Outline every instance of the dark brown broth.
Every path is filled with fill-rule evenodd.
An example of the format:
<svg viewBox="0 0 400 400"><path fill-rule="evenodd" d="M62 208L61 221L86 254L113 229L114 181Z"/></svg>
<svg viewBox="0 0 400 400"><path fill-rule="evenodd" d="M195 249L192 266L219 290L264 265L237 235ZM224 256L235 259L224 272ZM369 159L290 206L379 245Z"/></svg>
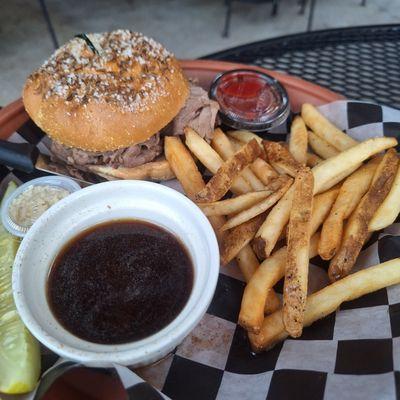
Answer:
<svg viewBox="0 0 400 400"><path fill-rule="evenodd" d="M191 259L184 245L172 234L160 227L146 222L135 220L119 220L97 225L83 232L68 242L56 258L50 271L47 284L47 296L50 307L57 320L71 333L87 341L104 344L120 344L142 339L160 330L172 321L184 307L191 293L193 282L193 267Z"/></svg>

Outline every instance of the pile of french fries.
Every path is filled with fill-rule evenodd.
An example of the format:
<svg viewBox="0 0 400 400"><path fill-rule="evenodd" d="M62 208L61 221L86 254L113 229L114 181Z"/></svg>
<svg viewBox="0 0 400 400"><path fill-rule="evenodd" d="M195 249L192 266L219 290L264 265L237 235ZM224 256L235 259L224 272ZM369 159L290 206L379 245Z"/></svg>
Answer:
<svg viewBox="0 0 400 400"><path fill-rule="evenodd" d="M399 159L394 148L397 144L396 138L380 137L358 142L333 125L311 104L303 104L300 115L292 121L289 144L268 141L248 131L236 131L224 132L217 127L210 145L192 129L185 128L185 144L177 137L165 137L165 152L167 160L188 197L195 201L209 219L214 229L220 245L221 264L225 265L235 259L247 283L242 300L238 323L246 329L254 351L263 351L288 336L299 337L304 327L336 310L343 301L351 300L384 287L400 283L400 259L396 259L350 274L361 250L372 232L385 228L394 222L400 211L400 178ZM308 294L309 259L317 256L330 261L328 274L332 284L315 293ZM274 285L284 277L283 300L274 292ZM213 175L206 184L198 168L199 162Z"/></svg>

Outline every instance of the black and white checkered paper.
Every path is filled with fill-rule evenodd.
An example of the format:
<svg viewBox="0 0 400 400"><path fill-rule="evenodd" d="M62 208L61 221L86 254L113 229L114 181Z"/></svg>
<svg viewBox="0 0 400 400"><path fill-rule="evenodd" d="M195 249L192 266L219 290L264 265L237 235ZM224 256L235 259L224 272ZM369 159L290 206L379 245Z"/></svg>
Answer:
<svg viewBox="0 0 400 400"><path fill-rule="evenodd" d="M342 305L340 310L306 328L300 339L288 339L267 352L255 355L251 351L245 332L237 323L241 299L245 284L236 266L232 264L222 268L214 298L205 316L196 328L172 354L156 364L136 371L143 378L174 400L205 400L209 399L228 400L275 400L279 399L330 400L351 400L400 399L400 286L383 289ZM340 128L358 140L379 136L400 136L400 111L368 103L348 101L339 101L319 107L321 111ZM400 220L382 232L375 233L364 248L357 262L355 270L367 267L400 256ZM310 273L317 278L312 286L316 290L328 282L326 274L327 264L317 257L311 260ZM22 138L41 146L42 135L31 122L22 127L11 139L18 141ZM56 355L43 352L43 370L49 368L57 359ZM20 181L26 181L43 174L37 173L32 175L11 171ZM6 167L0 167L0 179L9 180L12 175ZM167 185L180 189L175 181L170 181ZM277 293L282 293L282 281L276 287Z"/></svg>

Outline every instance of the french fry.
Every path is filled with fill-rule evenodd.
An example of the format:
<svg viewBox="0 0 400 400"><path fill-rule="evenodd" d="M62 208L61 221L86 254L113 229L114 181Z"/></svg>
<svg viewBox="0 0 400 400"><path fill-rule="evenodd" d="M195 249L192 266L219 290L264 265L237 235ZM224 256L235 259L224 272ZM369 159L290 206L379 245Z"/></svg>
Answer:
<svg viewBox="0 0 400 400"><path fill-rule="evenodd" d="M262 180L255 174L251 167L254 163L254 162L251 164L243 170L242 175L250 184L254 190L260 190L264 189L264 184ZM244 142L239 142L239 141L232 138L229 138L231 145L235 151L236 152L240 150L246 143ZM262 158L258 158L254 161L260 160L265 162ZM262 147L263 156L265 156L264 152L264 148Z"/></svg>
<svg viewBox="0 0 400 400"><path fill-rule="evenodd" d="M350 148L358 143L358 142L343 132L335 126L318 111L313 105L306 103L302 105L301 111L301 115L306 125L311 128L312 131L319 136L336 148L337 150L342 151Z"/></svg>
<svg viewBox="0 0 400 400"><path fill-rule="evenodd" d="M360 271L330 285L317 292L310 295L307 300L304 318L304 326L309 326L314 322L334 312L344 302L356 299L366 294L374 292L388 286L394 285L400 283L400 259L396 258L391 260ZM258 334L249 333L249 337L251 345L254 351L259 352L269 348L288 337L288 334L285 329L282 318L282 310L278 310L264 319L262 326Z"/></svg>
<svg viewBox="0 0 400 400"><path fill-rule="evenodd" d="M223 164L207 184L205 188L200 191L195 197L197 202L206 202L217 201L225 195L231 187L234 180L246 166L253 162L260 154L261 152L260 146L256 140L252 140L245 145L245 146L226 161Z"/></svg>
<svg viewBox="0 0 400 400"><path fill-rule="evenodd" d="M247 143L255 138L259 144L262 145L262 143L263 139L259 136L247 130L237 130L235 131L229 131L228 130L227 135L235 140L239 141L243 143Z"/></svg>
<svg viewBox="0 0 400 400"><path fill-rule="evenodd" d="M301 164L295 160L286 147L279 143L275 142L267 141L263 141L265 151L267 155L268 160L273 167L279 172L285 174L295 177L297 173L301 166Z"/></svg>
<svg viewBox="0 0 400 400"><path fill-rule="evenodd" d="M108 180L122 179L133 180L149 180L158 182L159 181L169 180L175 178L175 176L167 160L161 158L135 167L121 167L115 168L105 165L88 165L88 170L104 177Z"/></svg>
<svg viewBox="0 0 400 400"><path fill-rule="evenodd" d="M229 136L229 140L235 152L239 151L243 145L247 143L248 142L241 142L230 137Z"/></svg>
<svg viewBox="0 0 400 400"><path fill-rule="evenodd" d="M400 168L398 168L396 175L389 193L373 216L370 222L368 227L369 231L375 231L383 229L395 222L396 219L400 212Z"/></svg>
<svg viewBox="0 0 400 400"><path fill-rule="evenodd" d="M271 190L261 190L263 191L251 192L228 199L215 202L207 203L199 203L198 205L202 210L204 214L208 216L215 215L227 215L239 212L245 210L264 199L271 195L274 192Z"/></svg>
<svg viewBox="0 0 400 400"><path fill-rule="evenodd" d="M190 153L181 141L179 137L175 136L166 136L164 140L164 149L166 158L172 170L182 186L187 196L193 200L197 192L204 187L204 181L201 174L198 169L194 160Z"/></svg>
<svg viewBox="0 0 400 400"><path fill-rule="evenodd" d="M219 127L214 130L214 135L211 144L212 148L219 154L224 161L233 156L238 149L236 150L228 137L224 133ZM249 166L248 166L242 171L241 175L251 186L255 190L262 190L264 187L263 183L257 178L251 170Z"/></svg>
<svg viewBox="0 0 400 400"><path fill-rule="evenodd" d="M310 167L313 167L317 165L323 161L323 159L316 155L308 152L307 155L306 165Z"/></svg>
<svg viewBox="0 0 400 400"><path fill-rule="evenodd" d="M344 220L347 219L354 210L368 189L372 181L379 159L375 157L366 164L361 167L346 179L342 185L340 191L329 215L324 222L321 232L321 237L318 249L319 254L323 260L330 260L335 254L340 244L343 231Z"/></svg>
<svg viewBox="0 0 400 400"><path fill-rule="evenodd" d="M363 161L376 154L391 147L397 146L397 139L386 137L382 137L367 140L326 160L312 168L314 179L314 194L328 190L354 171ZM290 209L292 205L292 188L290 188L280 200L272 209L257 233L252 245L255 252L260 259L268 257L273 249L281 233L283 228L287 223L289 219Z"/></svg>
<svg viewBox="0 0 400 400"><path fill-rule="evenodd" d="M259 266L259 262L250 245L246 245L246 246L242 248L236 257L236 261L244 277L247 283L251 278ZM280 300L273 289L269 289L267 297L265 304L264 314L266 315L271 313L277 310L280 306Z"/></svg>
<svg viewBox="0 0 400 400"><path fill-rule="evenodd" d="M167 137L165 139L165 149L166 157L170 165L171 169L175 174L185 192L188 197L193 198L193 196L206 186L203 179L197 168L195 161L190 153L178 137ZM225 233L219 230L225 222L225 218L222 216L215 215L217 216L209 216L208 218L216 234L220 243L222 241Z"/></svg>
<svg viewBox="0 0 400 400"><path fill-rule="evenodd" d="M382 160L379 164L374 174L371 185L350 217L346 226L341 244L334 258L332 258L328 271L329 278L334 281L344 277L350 272L359 254L368 234L368 225L372 217L383 201L389 192L398 168L398 158L395 150L390 148L384 156Z"/></svg>
<svg viewBox="0 0 400 400"><path fill-rule="evenodd" d="M254 173L261 181L264 185L268 185L273 180L279 176L279 174L264 160L260 158L257 158L250 166L250 167Z"/></svg>
<svg viewBox="0 0 400 400"><path fill-rule="evenodd" d="M313 235L319 228L325 220L329 213L334 203L339 192L339 186L337 185L329 190L314 196L310 227L311 235ZM287 229L283 229L282 236L278 241L286 238L287 234Z"/></svg>
<svg viewBox="0 0 400 400"><path fill-rule="evenodd" d="M188 127L184 129L186 145L190 150L197 158L211 173L216 174L218 170L222 165L224 163L222 159L215 150L211 149L213 148L191 128ZM236 194L240 194L245 193L251 191L251 187L249 183L239 176L233 181L231 190Z"/></svg>
<svg viewBox="0 0 400 400"><path fill-rule="evenodd" d="M324 159L326 159L334 156L338 154L339 152L337 149L322 138L311 131L308 131L308 142L310 146L316 154Z"/></svg>
<svg viewBox="0 0 400 400"><path fill-rule="evenodd" d="M229 157L231 157L236 152L230 140L229 139L220 128L216 128L215 130L214 128L214 134L211 142L211 146L221 157L225 162Z"/></svg>
<svg viewBox="0 0 400 400"><path fill-rule="evenodd" d="M335 186L327 191L314 196L312 212L310 226L311 236L315 233L323 223L328 215L338 195L339 191L339 186Z"/></svg>
<svg viewBox="0 0 400 400"><path fill-rule="evenodd" d="M380 137L378 138L369 139L354 146L342 152L335 156L330 158L319 164L312 169L314 176L314 194L316 194L326 190L338 183L337 178L338 176L343 179L347 176L340 176L345 173L351 174L352 168L356 167L361 163L372 156L382 151L397 145L397 140L389 137Z"/></svg>
<svg viewBox="0 0 400 400"><path fill-rule="evenodd" d="M284 195L291 185L292 181L287 181L283 186L266 198L260 202L256 204L251 207L240 212L228 220L221 228L222 231L234 228L234 227L239 225L258 215L263 213L273 206L280 198Z"/></svg>
<svg viewBox="0 0 400 400"><path fill-rule="evenodd" d="M270 289L267 294L267 296L264 309L264 315L268 315L271 314L281 308L281 300L273 289Z"/></svg>
<svg viewBox="0 0 400 400"><path fill-rule="evenodd" d="M248 182L253 189L254 190L259 191L264 189L265 187L263 184L252 171L248 165L242 172L241 176Z"/></svg>
<svg viewBox="0 0 400 400"><path fill-rule="evenodd" d="M293 202L291 210L288 228L287 247L287 252L283 298L283 319L286 330L293 337L299 337L302 332L305 307L307 295L309 258L310 231L313 197L313 193L314 179L311 170L307 167L303 167L298 173L295 179L294 186Z"/></svg>
<svg viewBox="0 0 400 400"><path fill-rule="evenodd" d="M358 164L338 174L330 180L326 180L326 181L322 183L318 189L318 193L320 193L324 192L328 190L334 186L340 183L349 176L357 170L363 164L361 163Z"/></svg>
<svg viewBox="0 0 400 400"><path fill-rule="evenodd" d="M306 165L307 155L308 139L307 130L303 120L300 116L296 116L292 122L290 130L289 149L290 152L296 161L303 165Z"/></svg>
<svg viewBox="0 0 400 400"><path fill-rule="evenodd" d="M223 216L209 216L208 219L213 228L218 240L218 243L221 243L226 235L226 232L220 230L221 226L222 227L225 222L225 217Z"/></svg>
<svg viewBox="0 0 400 400"><path fill-rule="evenodd" d="M240 270L241 270L243 277L247 283L251 278L259 266L259 262L257 258L250 245L245 245L239 252L236 257L236 261Z"/></svg>
<svg viewBox="0 0 400 400"><path fill-rule="evenodd" d="M269 257L277 242L285 226L289 220L291 205L292 207L293 191L293 185L271 210L263 223L260 227L252 244L254 250L259 259L264 259Z"/></svg>
<svg viewBox="0 0 400 400"><path fill-rule="evenodd" d="M265 214L261 214L246 222L236 227L230 231L225 235L224 239L221 244L220 248L220 252L221 264L225 265L235 258L242 248L246 246L253 238L259 227L265 218Z"/></svg>
<svg viewBox="0 0 400 400"><path fill-rule="evenodd" d="M276 191L283 186L288 182L292 182L293 180L292 178L286 175L280 175L275 179L271 181L268 185L266 185L264 190L267 190Z"/></svg>
<svg viewBox="0 0 400 400"><path fill-rule="evenodd" d="M259 332L263 321L265 308L267 299L267 294L280 279L284 277L287 254L287 247L285 246L276 251L268 258L262 262L246 286L242 299L239 317L239 324L247 330L255 333ZM319 239L319 234L315 234L310 241L309 257L311 258L317 255L317 247Z"/></svg>

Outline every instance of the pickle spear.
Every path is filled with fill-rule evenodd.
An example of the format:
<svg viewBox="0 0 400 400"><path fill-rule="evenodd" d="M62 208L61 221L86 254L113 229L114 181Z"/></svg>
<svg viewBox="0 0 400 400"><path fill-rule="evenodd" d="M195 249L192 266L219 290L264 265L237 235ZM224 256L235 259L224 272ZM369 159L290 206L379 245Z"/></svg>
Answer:
<svg viewBox="0 0 400 400"><path fill-rule="evenodd" d="M39 344L24 325L18 314L14 303L12 291L12 268L14 260L19 244L19 240L7 232L0 222L0 392L11 394L16 394L28 392L34 389L38 380L40 373L40 349ZM3 201L16 187L15 182L10 182L3 198Z"/></svg>

